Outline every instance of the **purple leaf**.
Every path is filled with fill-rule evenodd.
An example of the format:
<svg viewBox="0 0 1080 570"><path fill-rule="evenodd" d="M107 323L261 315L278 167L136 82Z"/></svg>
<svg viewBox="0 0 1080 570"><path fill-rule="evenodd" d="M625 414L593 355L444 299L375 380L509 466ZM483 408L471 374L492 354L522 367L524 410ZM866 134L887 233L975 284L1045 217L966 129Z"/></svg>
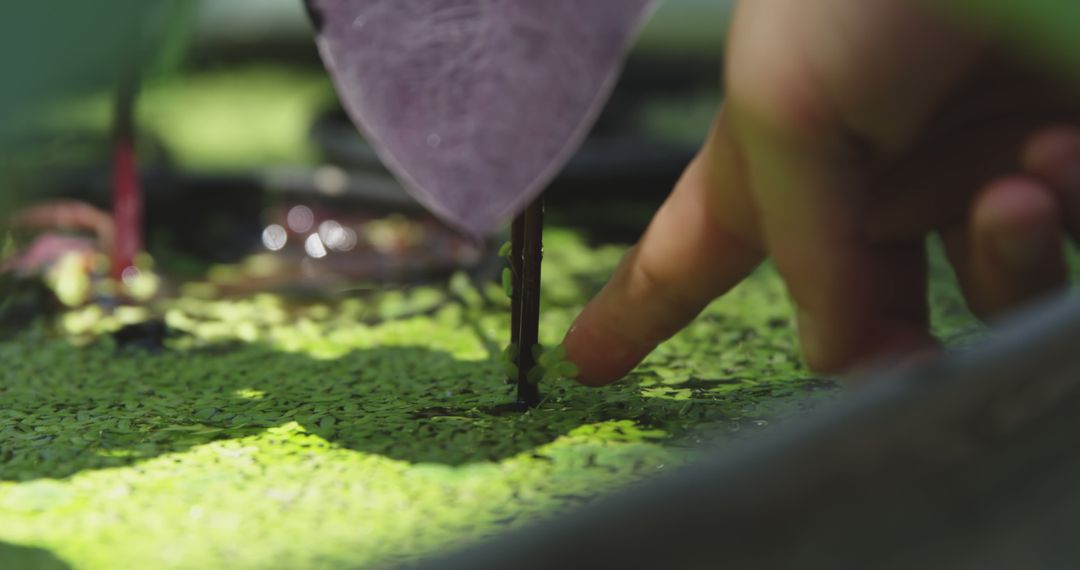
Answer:
<svg viewBox="0 0 1080 570"><path fill-rule="evenodd" d="M611 91L627 49L656 0L308 0L309 9L318 29L320 51L347 110L386 164L418 200L448 222L475 235L486 233L520 210L550 182L584 138Z"/></svg>

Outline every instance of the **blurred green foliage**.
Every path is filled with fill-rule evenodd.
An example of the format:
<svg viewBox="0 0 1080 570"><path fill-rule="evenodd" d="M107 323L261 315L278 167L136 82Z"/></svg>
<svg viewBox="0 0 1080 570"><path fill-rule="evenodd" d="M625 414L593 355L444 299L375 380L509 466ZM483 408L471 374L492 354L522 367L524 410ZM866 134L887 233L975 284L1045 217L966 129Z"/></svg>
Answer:
<svg viewBox="0 0 1080 570"><path fill-rule="evenodd" d="M172 159L181 167L199 170L231 170L272 166L314 164L318 156L307 132L318 113L333 104L334 94L328 78L323 70L267 65L248 65L189 71L149 81L143 87L137 109L137 121L141 129L162 140ZM49 129L107 129L111 119L112 102L109 94L100 93L86 95L54 109L39 122Z"/></svg>
<svg viewBox="0 0 1080 570"><path fill-rule="evenodd" d="M52 0L40 2L0 2L0 72L4 73L0 90L0 212L11 212L31 185L32 176L42 155L49 153L48 145L28 143L27 134L40 124L41 115L67 102L92 93L107 93L110 103L123 82L133 82L135 78L156 77L175 67L182 58L187 35L193 19L194 2L190 0ZM7 222L6 216L0 216L0 234Z"/></svg>
<svg viewBox="0 0 1080 570"><path fill-rule="evenodd" d="M951 11L960 19L992 35L1006 40L1012 48L1028 56L1043 60L1058 71L1069 74L1080 81L1080 3L1072 0L927 0L933 7Z"/></svg>
<svg viewBox="0 0 1080 570"><path fill-rule="evenodd" d="M126 76L159 72L177 62L181 55L185 36L190 23L193 3L187 0L56 0L47 2L5 2L0 5L0 68L4 74L4 88L0 90L0 141L13 134L46 105L89 91L115 89Z"/></svg>

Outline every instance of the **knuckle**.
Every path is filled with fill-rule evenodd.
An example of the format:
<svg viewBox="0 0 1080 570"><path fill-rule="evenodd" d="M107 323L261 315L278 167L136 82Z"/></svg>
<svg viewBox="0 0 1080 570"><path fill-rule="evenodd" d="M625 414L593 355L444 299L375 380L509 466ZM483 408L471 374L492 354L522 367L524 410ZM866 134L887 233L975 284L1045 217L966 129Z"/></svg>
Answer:
<svg viewBox="0 0 1080 570"><path fill-rule="evenodd" d="M798 58L767 57L731 59L725 75L727 96L726 104L730 109L737 128L741 130L748 129L772 134L778 137L792 139L802 139L814 136L826 130L832 123L832 109L825 96L811 76L809 66L802 65Z"/></svg>

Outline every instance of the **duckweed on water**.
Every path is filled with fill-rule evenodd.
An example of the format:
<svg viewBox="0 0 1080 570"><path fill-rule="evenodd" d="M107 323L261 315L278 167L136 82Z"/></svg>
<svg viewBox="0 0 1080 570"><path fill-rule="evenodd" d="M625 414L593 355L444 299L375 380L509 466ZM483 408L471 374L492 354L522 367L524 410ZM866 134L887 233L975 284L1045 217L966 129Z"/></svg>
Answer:
<svg viewBox="0 0 1080 570"><path fill-rule="evenodd" d="M509 329L507 301L496 283L475 289L460 275L443 288L419 288L297 309L268 294L228 301L175 298L151 309L108 317L91 308L66 314L55 327L43 324L0 343L0 517L0 560L56 557L74 568L353 568L405 561L581 505L607 490L655 476L689 459L695 443L707 438L719 442L781 422L837 393L835 384L810 377L797 357L781 286L768 267L707 311L622 383L600 391L565 382L547 382L542 406L521 414L492 414L487 411L512 399L501 354ZM573 232L548 231L540 342L554 346L587 296L596 290L619 258L621 248L588 249ZM162 354L119 348L106 332L153 314L161 314L175 333ZM949 330L959 330L970 321L947 310ZM955 296L941 295L940 305L955 309Z"/></svg>

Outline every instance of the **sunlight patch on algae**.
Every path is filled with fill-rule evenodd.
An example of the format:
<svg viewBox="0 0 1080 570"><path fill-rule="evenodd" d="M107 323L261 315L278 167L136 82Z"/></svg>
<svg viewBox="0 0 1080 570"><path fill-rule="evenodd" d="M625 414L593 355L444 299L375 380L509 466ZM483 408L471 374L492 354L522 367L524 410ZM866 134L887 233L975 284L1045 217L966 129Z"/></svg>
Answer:
<svg viewBox="0 0 1080 570"><path fill-rule="evenodd" d="M647 441L661 435L654 430L637 434L632 422L577 430L533 450L496 462L478 462L456 467L435 463L412 463L338 447L291 422L250 437L211 442L177 454L165 454L130 468L84 471L64 482L49 480L0 484L0 506L4 511L4 540L45 546L79 567L237 567L288 568L321 566L340 567L399 558L482 534L582 502L599 487L619 484L640 476L641 464L657 469L674 460L671 452Z"/></svg>

